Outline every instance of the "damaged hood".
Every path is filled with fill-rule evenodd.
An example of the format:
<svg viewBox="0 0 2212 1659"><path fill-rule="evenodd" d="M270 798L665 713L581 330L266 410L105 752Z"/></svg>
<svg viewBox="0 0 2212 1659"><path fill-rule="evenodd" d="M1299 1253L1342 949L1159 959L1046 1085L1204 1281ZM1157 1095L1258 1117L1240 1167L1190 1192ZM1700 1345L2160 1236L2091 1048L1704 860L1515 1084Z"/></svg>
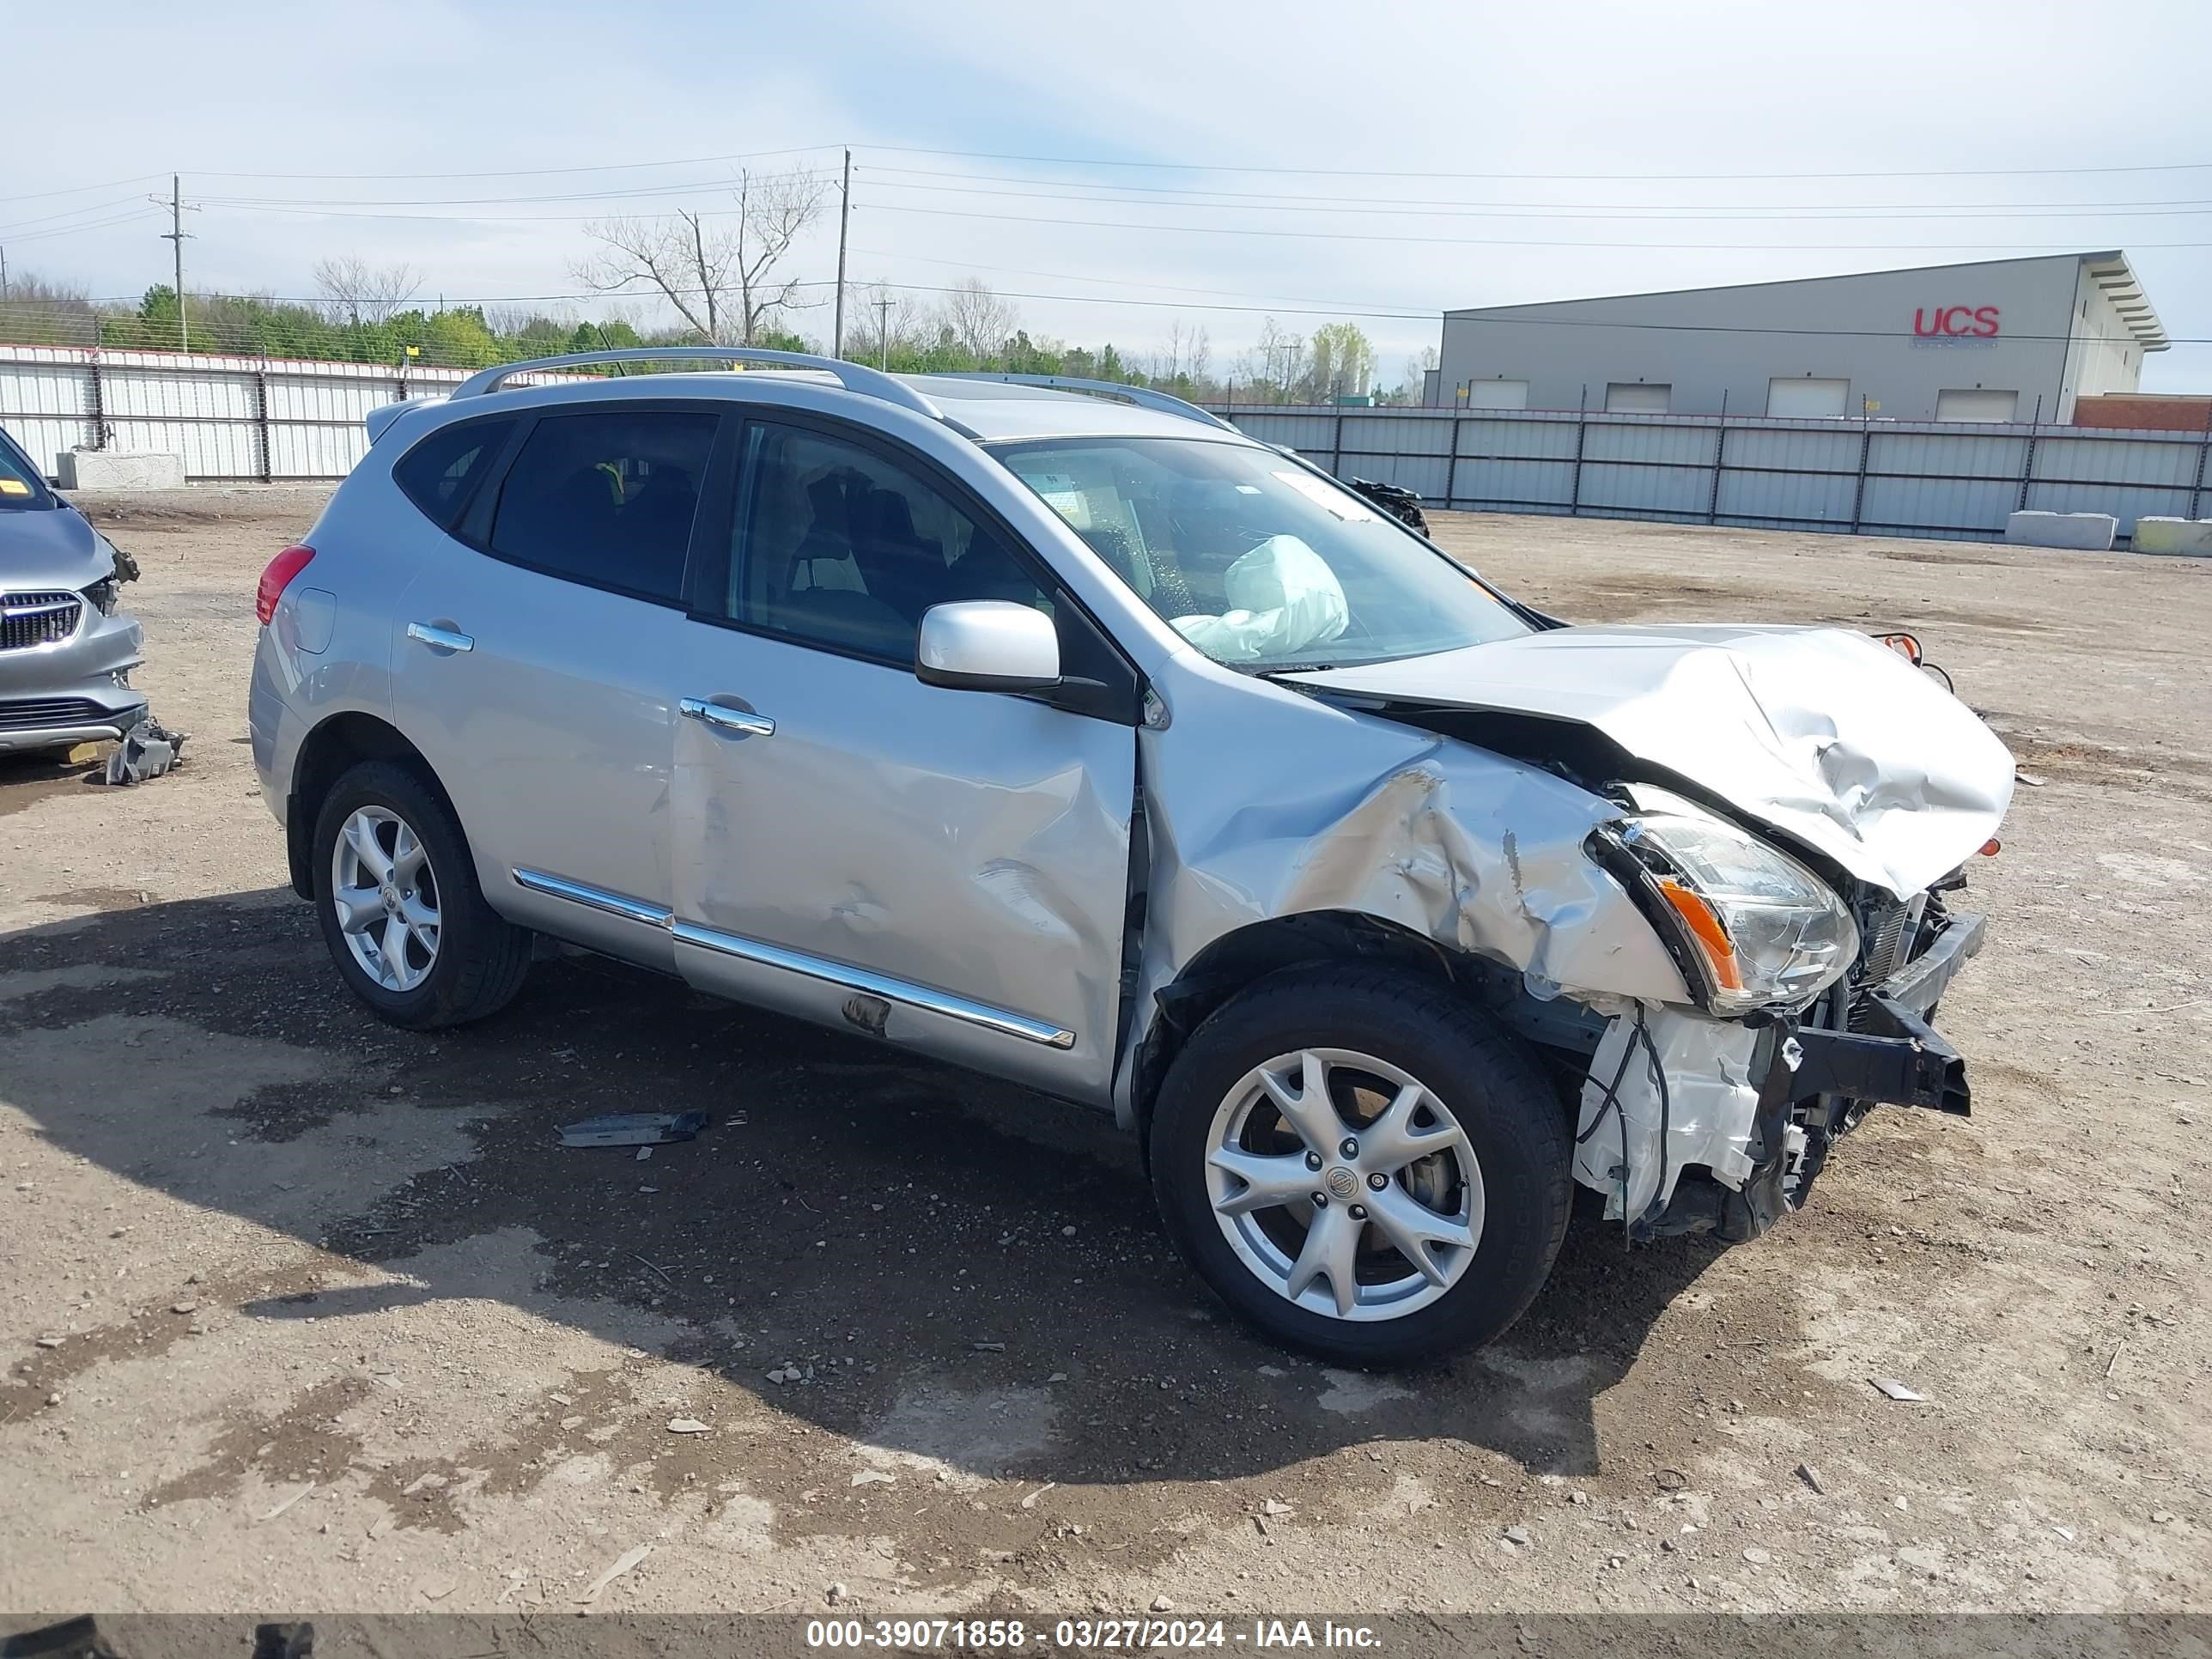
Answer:
<svg viewBox="0 0 2212 1659"><path fill-rule="evenodd" d="M1909 896L1958 866L1996 830L2013 792L2014 757L1970 709L1900 655L1867 635L1828 627L1658 626L1571 627L1415 659L1279 677L1306 687L1417 707L1514 713L1574 722L1595 730L1632 755L1697 785L1743 814L1816 850L1856 878Z"/></svg>
<svg viewBox="0 0 2212 1659"><path fill-rule="evenodd" d="M19 591L61 590L78 591L114 573L115 562L109 546L85 518L66 503L47 507L0 511L0 587Z"/></svg>

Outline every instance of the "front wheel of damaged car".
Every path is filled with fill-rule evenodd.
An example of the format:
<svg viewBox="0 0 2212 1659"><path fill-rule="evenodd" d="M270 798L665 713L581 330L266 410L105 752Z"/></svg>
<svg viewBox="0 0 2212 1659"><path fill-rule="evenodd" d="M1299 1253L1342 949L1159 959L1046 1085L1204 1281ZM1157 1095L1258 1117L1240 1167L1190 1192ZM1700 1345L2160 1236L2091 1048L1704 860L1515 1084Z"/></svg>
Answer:
<svg viewBox="0 0 2212 1659"><path fill-rule="evenodd" d="M1564 1235L1571 1203L1569 1132L1556 1093L1514 1041L1446 988L1384 971L1293 969L1263 981L1207 1018L1177 1055L1163 1085L1149 1130L1151 1171L1167 1227L1187 1261L1239 1316L1273 1339L1340 1364L1394 1365L1488 1342L1513 1323L1544 1284Z"/></svg>

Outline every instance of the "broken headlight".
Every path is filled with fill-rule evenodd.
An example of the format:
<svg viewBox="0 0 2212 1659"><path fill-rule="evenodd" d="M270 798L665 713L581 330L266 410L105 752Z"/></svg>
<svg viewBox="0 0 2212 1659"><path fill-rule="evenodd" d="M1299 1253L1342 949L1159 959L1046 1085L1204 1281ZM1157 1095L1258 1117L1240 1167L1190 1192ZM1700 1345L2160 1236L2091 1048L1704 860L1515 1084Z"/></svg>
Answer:
<svg viewBox="0 0 2212 1659"><path fill-rule="evenodd" d="M1631 885L1671 945L1703 1007L1713 1014L1729 1018L1768 1006L1801 1007L1845 971L1859 951L1858 930L1847 908L1831 889L1802 865L1763 841L1716 817L1660 811L1626 818L1600 832L1600 860Z"/></svg>
<svg viewBox="0 0 2212 1659"><path fill-rule="evenodd" d="M113 616L117 608L118 599L118 585L116 578L112 575L96 581L83 590L83 595L102 616Z"/></svg>

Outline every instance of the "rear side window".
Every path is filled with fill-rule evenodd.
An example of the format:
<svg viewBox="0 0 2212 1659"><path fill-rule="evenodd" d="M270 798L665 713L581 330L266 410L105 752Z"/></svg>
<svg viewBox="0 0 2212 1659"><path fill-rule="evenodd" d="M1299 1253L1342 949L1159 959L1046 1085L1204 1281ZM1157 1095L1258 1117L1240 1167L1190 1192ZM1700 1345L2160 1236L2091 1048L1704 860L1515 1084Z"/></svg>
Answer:
<svg viewBox="0 0 2212 1659"><path fill-rule="evenodd" d="M489 543L493 554L553 575L660 602L680 601L686 553L719 417L710 412L610 410L540 418L530 432L501 487Z"/></svg>
<svg viewBox="0 0 2212 1659"><path fill-rule="evenodd" d="M393 467L393 479L415 505L441 527L450 528L465 505L469 495L512 433L515 422L510 418L460 422L439 428L412 447Z"/></svg>

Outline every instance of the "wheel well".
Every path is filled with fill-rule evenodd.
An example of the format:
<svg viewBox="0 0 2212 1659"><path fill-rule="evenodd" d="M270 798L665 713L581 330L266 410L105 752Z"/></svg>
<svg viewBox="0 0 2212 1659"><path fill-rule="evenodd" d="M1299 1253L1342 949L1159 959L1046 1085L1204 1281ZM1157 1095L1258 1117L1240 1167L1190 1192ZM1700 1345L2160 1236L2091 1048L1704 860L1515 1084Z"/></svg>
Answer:
<svg viewBox="0 0 2212 1659"><path fill-rule="evenodd" d="M1310 963L1353 960L1399 966L1413 977L1455 985L1452 955L1432 940L1396 924L1359 912L1325 911L1270 919L1226 934L1201 951L1158 995L1157 1011L1136 1060L1132 1093L1140 1148L1146 1146L1152 1103L1170 1065L1188 1038L1211 1014L1256 981L1286 969Z"/></svg>
<svg viewBox="0 0 2212 1659"><path fill-rule="evenodd" d="M452 803L426 759L396 728L375 716L356 712L333 715L311 732L301 745L287 799L286 822L289 872L294 890L301 898L312 898L312 837L323 801L338 778L356 763L367 760L388 760L405 763L451 807Z"/></svg>

